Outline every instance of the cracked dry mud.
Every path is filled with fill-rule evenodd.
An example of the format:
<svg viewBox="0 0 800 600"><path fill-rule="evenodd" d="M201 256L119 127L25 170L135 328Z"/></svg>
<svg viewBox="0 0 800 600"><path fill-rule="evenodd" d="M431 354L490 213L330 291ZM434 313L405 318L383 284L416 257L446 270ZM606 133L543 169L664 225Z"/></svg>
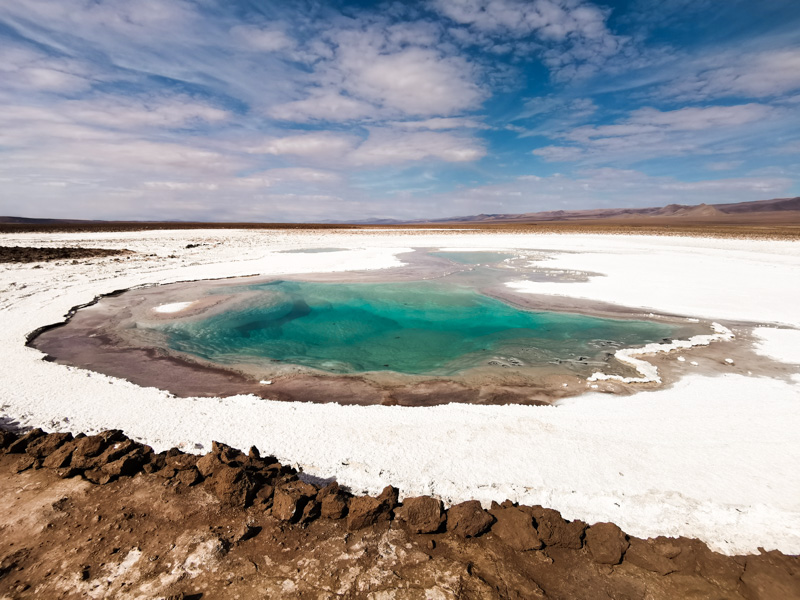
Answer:
<svg viewBox="0 0 800 600"><path fill-rule="evenodd" d="M247 455L219 443L203 458L173 450L158 454L114 431L91 437L34 432L23 439L0 430L0 598L371 598L469 598L640 599L693 598L800 599L800 560L774 551L732 558L711 552L702 542L683 538L643 540L627 536L614 525L564 521L556 511L504 502L485 512L474 502L444 510L437 499L424 497L397 502L397 490L389 487L378 497L354 497L332 484L322 489L301 481L294 470L254 451Z"/></svg>

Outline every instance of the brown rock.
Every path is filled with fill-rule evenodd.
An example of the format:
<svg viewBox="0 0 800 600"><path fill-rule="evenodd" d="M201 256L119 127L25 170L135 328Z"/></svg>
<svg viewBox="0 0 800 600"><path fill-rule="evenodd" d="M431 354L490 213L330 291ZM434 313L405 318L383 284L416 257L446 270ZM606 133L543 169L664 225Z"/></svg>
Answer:
<svg viewBox="0 0 800 600"><path fill-rule="evenodd" d="M221 462L228 464L239 461L244 458L244 454L238 450L220 442L212 441L212 453L217 455Z"/></svg>
<svg viewBox="0 0 800 600"><path fill-rule="evenodd" d="M368 496L355 497L350 499L348 508L349 508L346 524L348 530L353 531L373 525L377 523L390 520L391 516L385 502L380 501L376 498Z"/></svg>
<svg viewBox="0 0 800 600"><path fill-rule="evenodd" d="M76 441L75 456L90 458L97 456L106 448L109 443L106 438L100 435L94 435L81 438Z"/></svg>
<svg viewBox="0 0 800 600"><path fill-rule="evenodd" d="M320 513L323 518L332 519L341 519L345 515L347 508L347 502L345 494L340 489L337 482L332 483L320 490L317 496L317 500L320 504Z"/></svg>
<svg viewBox="0 0 800 600"><path fill-rule="evenodd" d="M197 459L195 466L202 475L207 478L212 476L218 470L225 466L217 454L209 453Z"/></svg>
<svg viewBox="0 0 800 600"><path fill-rule="evenodd" d="M156 460L151 460L142 466L142 471L147 474L151 474L155 473L161 469L162 469L164 465L160 465Z"/></svg>
<svg viewBox="0 0 800 600"><path fill-rule="evenodd" d="M18 436L14 432L8 431L0 430L0 450L5 449L18 439Z"/></svg>
<svg viewBox="0 0 800 600"><path fill-rule="evenodd" d="M399 493L398 489L392 486L386 486L377 497L377 500L384 506L386 510L391 512L398 504L399 500Z"/></svg>
<svg viewBox="0 0 800 600"><path fill-rule="evenodd" d="M83 472L83 477L87 480L93 483L100 485L104 485L112 481L113 477L99 468L94 468Z"/></svg>
<svg viewBox="0 0 800 600"><path fill-rule="evenodd" d="M81 474L83 472L79 469L70 466L62 468L56 469L57 476L63 479L74 477Z"/></svg>
<svg viewBox="0 0 800 600"><path fill-rule="evenodd" d="M174 480L178 483L190 487L202 481L201 475L195 467L190 468L178 471L174 477Z"/></svg>
<svg viewBox="0 0 800 600"><path fill-rule="evenodd" d="M108 439L107 431L102 434L83 437L75 440L75 450L72 455L71 466L81 469L93 469L99 465L99 455L113 442Z"/></svg>
<svg viewBox="0 0 800 600"><path fill-rule="evenodd" d="M137 445L132 440L123 440L125 441L114 442L107 448L102 453L94 462L95 466L102 468L102 466L115 461L124 456L136 448Z"/></svg>
<svg viewBox="0 0 800 600"><path fill-rule="evenodd" d="M29 455L25 455L18 460L11 469L16 473L20 473L34 466L36 462L36 459Z"/></svg>
<svg viewBox="0 0 800 600"><path fill-rule="evenodd" d="M619 527L611 523L598 523L588 528L585 535L586 544L593 559L597 563L613 565L620 563L625 552L629 548L629 543L625 534L621 531Z"/></svg>
<svg viewBox="0 0 800 600"><path fill-rule="evenodd" d="M275 489L273 496L272 515L276 518L283 521L296 522L303 520L309 520L319 515L319 505L314 499L318 493L315 487L301 482L294 483ZM304 510L311 502L317 509Z"/></svg>
<svg viewBox="0 0 800 600"><path fill-rule="evenodd" d="M657 538L657 540L666 540L673 542L672 546L678 550L678 554L670 557L676 565L678 572L685 568L684 563L688 562L684 555L689 554L694 560L696 567L696 573L716 585L731 592L736 592L740 584L740 579L743 574L746 563L745 557L732 558L712 551L702 541L683 538L672 540L668 538Z"/></svg>
<svg viewBox="0 0 800 600"><path fill-rule="evenodd" d="M144 454L141 448L135 448L135 449L119 458L105 464L101 467L102 471L108 474L113 478L123 476L132 475L139 471L146 459Z"/></svg>
<svg viewBox="0 0 800 600"><path fill-rule="evenodd" d="M534 507L533 513L537 524L537 531L540 538L546 546L579 549L583 546L583 537L587 524L581 521L574 521L570 522L563 519L558 511L540 507Z"/></svg>
<svg viewBox="0 0 800 600"><path fill-rule="evenodd" d="M162 478L167 479L173 479L179 472L175 469L166 466L155 473L156 475Z"/></svg>
<svg viewBox="0 0 800 600"><path fill-rule="evenodd" d="M452 532L462 537L477 537L489 530L495 518L483 509L479 501L475 500L471 500L452 506L447 512L447 530Z"/></svg>
<svg viewBox="0 0 800 600"><path fill-rule="evenodd" d="M253 501L253 505L261 506L265 508L269 508L271 506L274 493L274 487L270 485L262 485L258 490Z"/></svg>
<svg viewBox="0 0 800 600"><path fill-rule="evenodd" d="M254 537L260 533L262 529L261 527L249 522L245 522L240 525L233 533L230 539L231 543L239 543L245 541Z"/></svg>
<svg viewBox="0 0 800 600"><path fill-rule="evenodd" d="M122 430L116 429L112 429L108 430L104 430L97 435L104 440L107 445L112 443L125 441L129 439Z"/></svg>
<svg viewBox="0 0 800 600"><path fill-rule="evenodd" d="M441 529L446 520L446 516L443 512L442 508L442 504L440 500L429 496L419 496L405 499L401 507L395 511L396 517L404 521L411 532L417 533L433 533Z"/></svg>
<svg viewBox="0 0 800 600"><path fill-rule="evenodd" d="M630 545L625 554L625 564L632 564L641 568L658 574L663 576L673 572L676 570L672 560L659 551L655 541L650 539L646 540L642 540L637 538L629 538Z"/></svg>
<svg viewBox="0 0 800 600"><path fill-rule="evenodd" d="M492 527L492 532L510 547L518 551L537 550L543 547L542 542L538 535L533 523L533 518L530 513L517 507L501 505L501 508L490 511L497 521Z"/></svg>
<svg viewBox="0 0 800 600"><path fill-rule="evenodd" d="M800 572L797 561L788 556L772 551L756 556L747 556L744 572L741 578L743 595L751 600L800 600Z"/></svg>
<svg viewBox="0 0 800 600"><path fill-rule="evenodd" d="M43 459L56 450L65 443L73 439L72 433L52 433L40 437L30 442L25 451L30 455L38 459Z"/></svg>
<svg viewBox="0 0 800 600"><path fill-rule="evenodd" d="M196 455L184 453L169 455L168 453L165 457L165 463L166 465L179 471L191 469L195 467L198 461L198 457Z"/></svg>
<svg viewBox="0 0 800 600"><path fill-rule="evenodd" d="M299 491L293 488L280 488L275 490L273 495L272 516L283 521L295 522L299 520L302 514L302 510L303 496Z"/></svg>
<svg viewBox="0 0 800 600"><path fill-rule="evenodd" d="M70 464L71 458L76 446L76 442L71 441L64 444L59 448L53 452L43 460L42 465L47 468L58 469L66 467Z"/></svg>
<svg viewBox="0 0 800 600"><path fill-rule="evenodd" d="M255 494L255 486L242 468L236 468L226 465L219 469L214 475L214 492L222 503L235 507L243 508L250 504Z"/></svg>
<svg viewBox="0 0 800 600"><path fill-rule="evenodd" d="M9 454L24 453L29 444L35 440L45 435L46 435L39 427L28 432L14 441L8 446L7 451Z"/></svg>
<svg viewBox="0 0 800 600"><path fill-rule="evenodd" d="M321 505L313 497L308 500L303 508L302 514L300 520L303 523L308 523L318 518L321 513Z"/></svg>

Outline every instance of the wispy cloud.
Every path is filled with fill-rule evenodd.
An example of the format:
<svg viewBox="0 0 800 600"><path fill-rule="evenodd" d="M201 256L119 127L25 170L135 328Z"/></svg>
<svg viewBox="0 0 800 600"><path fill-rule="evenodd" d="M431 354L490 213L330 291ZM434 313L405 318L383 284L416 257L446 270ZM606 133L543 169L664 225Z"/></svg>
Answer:
<svg viewBox="0 0 800 600"><path fill-rule="evenodd" d="M800 89L800 48L787 48L754 53L729 52L698 61L693 65L695 72L679 76L658 89L658 94L677 100L702 100L734 97L761 98L776 96Z"/></svg>
<svg viewBox="0 0 800 600"><path fill-rule="evenodd" d="M597 71L607 59L619 53L630 42L627 37L613 34L606 24L611 11L589 2L577 0L434 0L433 5L439 12L456 23L470 28L474 34L472 41L485 46L497 53L516 51L537 53L557 79L568 79L591 74ZM471 39L462 33L459 38L466 41Z"/></svg>
<svg viewBox="0 0 800 600"><path fill-rule="evenodd" d="M566 161L598 157L601 161L621 160L634 162L659 156L663 157L690 154L704 154L735 151L737 134L746 135L750 126L757 123L759 127L769 127L778 124L777 118L785 113L773 107L756 103L730 106L690 107L669 111L664 111L647 107L635 110L628 117L613 124L596 126L581 126L556 135L573 145L543 146L533 150L533 154L552 161Z"/></svg>
<svg viewBox="0 0 800 600"><path fill-rule="evenodd" d="M594 0L427 0L388 4L251 2L243 0L28 0L0 3L0 213L91 217L170 218L320 218L335 204L338 216L423 216L436 205L444 217L469 203L480 213L513 199L559 202L655 198L672 201L721 191L752 200L777 190L797 189L796 153L800 137L800 16L780 0L764 0L755 33L744 27L755 4L640 0L614 9ZM610 177L626 184L627 196L596 168L615 168ZM714 32L693 35L714 10ZM719 180L720 171L737 176Z"/></svg>

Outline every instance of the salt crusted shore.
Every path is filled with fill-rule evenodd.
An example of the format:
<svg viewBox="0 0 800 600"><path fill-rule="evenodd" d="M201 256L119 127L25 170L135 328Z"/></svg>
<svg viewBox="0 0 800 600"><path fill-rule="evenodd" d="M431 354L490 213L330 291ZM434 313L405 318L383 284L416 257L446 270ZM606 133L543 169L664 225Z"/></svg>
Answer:
<svg viewBox="0 0 800 600"><path fill-rule="evenodd" d="M358 493L376 494L388 484L407 496L434 495L451 504L474 498L486 503L506 500L554 508L569 520L611 521L635 537L684 536L702 539L714 550L729 554L754 553L758 547L800 554L800 367L796 348L800 346L800 243L790 242L642 236L530 235L404 231L295 232L234 230L75 234L13 234L0 237L2 246L74 246L132 250L134 254L64 262L0 265L0 418L9 425L88 433L115 428L159 451L175 446L197 454L209 450L212 438L241 449L253 445L312 476L334 479ZM519 282L517 291L621 304L646 311L668 312L699 318L759 323L759 352L787 366L785 378L752 377L740 365L717 377L689 373L673 386L626 397L589 393L552 407L446 405L432 408L364 407L272 402L248 396L225 398L175 398L159 390L41 360L41 353L23 344L36 328L61 321L69 310L101 294L136 286L235 276L376 269L400 265L397 254L414 247L523 248L542 250L548 257L542 266L595 273L587 282ZM289 254L278 251L311 247L352 248L342 253Z"/></svg>

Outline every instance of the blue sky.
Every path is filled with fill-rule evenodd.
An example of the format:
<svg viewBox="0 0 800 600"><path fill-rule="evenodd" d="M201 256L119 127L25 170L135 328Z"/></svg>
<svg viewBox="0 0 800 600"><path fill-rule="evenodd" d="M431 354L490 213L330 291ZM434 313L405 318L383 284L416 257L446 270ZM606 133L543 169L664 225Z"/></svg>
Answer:
<svg viewBox="0 0 800 600"><path fill-rule="evenodd" d="M800 4L795 0L635 0L601 3L579 0L429 0L418 2L271 2L252 0L27 0L0 3L0 214L40 217L274 221L441 217L485 213L728 202L800 195Z"/></svg>

